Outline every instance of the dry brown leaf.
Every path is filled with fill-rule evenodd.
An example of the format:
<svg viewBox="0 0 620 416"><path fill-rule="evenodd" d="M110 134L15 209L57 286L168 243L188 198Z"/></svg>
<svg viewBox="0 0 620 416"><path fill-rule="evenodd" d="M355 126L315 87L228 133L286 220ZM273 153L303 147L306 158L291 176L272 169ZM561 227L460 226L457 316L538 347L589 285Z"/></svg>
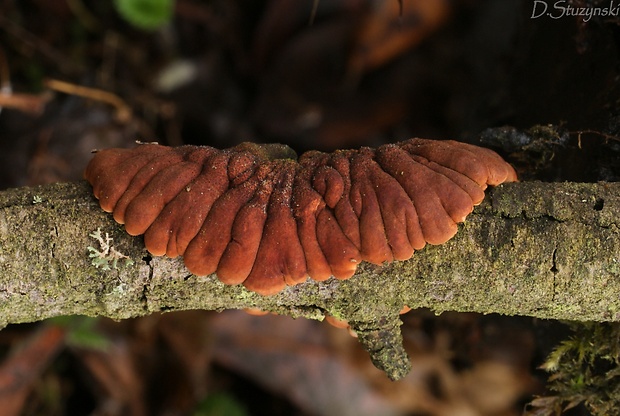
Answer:
<svg viewBox="0 0 620 416"><path fill-rule="evenodd" d="M400 1L382 1L372 2L373 6L360 26L357 31L355 47L349 58L349 69L351 73L359 74L383 65L409 50L418 44L446 21L451 10L450 2L443 0L402 0L402 14Z"/></svg>
<svg viewBox="0 0 620 416"><path fill-rule="evenodd" d="M65 333L64 329L57 326L45 326L37 331L32 333L25 343L16 347L9 358L5 360L0 368L0 408L3 416L19 415L30 392L40 376L63 346Z"/></svg>

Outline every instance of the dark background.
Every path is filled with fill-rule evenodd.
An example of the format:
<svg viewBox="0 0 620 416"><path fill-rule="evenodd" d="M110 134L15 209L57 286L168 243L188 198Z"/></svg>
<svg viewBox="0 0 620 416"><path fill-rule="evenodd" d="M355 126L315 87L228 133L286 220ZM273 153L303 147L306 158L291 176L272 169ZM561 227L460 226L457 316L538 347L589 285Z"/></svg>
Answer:
<svg viewBox="0 0 620 416"><path fill-rule="evenodd" d="M321 0L314 15L312 0L213 1L177 0L170 22L155 30L143 30L120 17L112 2L84 0L1 0L0 5L0 87L11 88L13 100L0 111L0 188L79 180L93 149L131 146L135 140L229 147L245 141L286 143L299 152L376 145L417 137L460 140L480 144L481 132L487 130L484 144L493 147L516 166L522 179L583 181L617 180L620 169L619 17L598 15L586 23L578 16L532 18L533 0L402 0L402 5L396 0ZM7 355L28 341L48 351L26 362L28 380L17 393L2 396L24 414L162 414L341 415L345 414L426 415L518 415L534 394L544 395L547 375L537 369L554 344L569 332L562 324L525 318L413 312L403 316L405 338L415 367L408 379L392 384L370 365L367 356L346 333L323 324L270 316L257 318L235 312L216 314L196 311L118 322L76 320L55 344L38 340L37 335L56 323L12 326L0 332L0 346ZM565 1L573 7L607 7L609 1ZM77 94L79 85L100 91L88 99ZM69 82L69 90L59 92L52 80ZM535 125L552 125L545 134L533 134ZM71 339L77 328L86 334L83 343ZM115 106L105 101L101 92L117 95ZM224 413L214 413L213 407L224 406ZM6 362L0 380L11 369ZM572 414L587 414L582 407Z"/></svg>

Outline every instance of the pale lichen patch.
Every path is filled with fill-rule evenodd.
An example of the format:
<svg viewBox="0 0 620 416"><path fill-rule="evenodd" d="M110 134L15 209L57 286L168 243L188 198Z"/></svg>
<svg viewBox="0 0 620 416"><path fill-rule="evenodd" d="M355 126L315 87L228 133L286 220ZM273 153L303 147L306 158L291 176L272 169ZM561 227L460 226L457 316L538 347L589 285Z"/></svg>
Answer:
<svg viewBox="0 0 620 416"><path fill-rule="evenodd" d="M97 268L101 268L103 270L117 269L119 260L123 260L126 267L134 264L134 262L127 256L116 250L112 243L113 239L106 232L104 237L99 227L99 229L88 235L98 241L100 249L89 246L87 248L90 253L89 256L92 259L91 264Z"/></svg>

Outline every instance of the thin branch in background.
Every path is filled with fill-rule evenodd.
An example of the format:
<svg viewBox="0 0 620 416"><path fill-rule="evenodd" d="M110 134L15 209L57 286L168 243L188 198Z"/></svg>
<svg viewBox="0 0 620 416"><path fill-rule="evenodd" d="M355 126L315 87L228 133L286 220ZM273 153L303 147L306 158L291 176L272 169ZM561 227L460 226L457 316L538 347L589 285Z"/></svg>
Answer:
<svg viewBox="0 0 620 416"><path fill-rule="evenodd" d="M52 99L53 95L50 91L46 91L40 94L12 94L9 88L8 94L4 92L0 92L0 109L4 108L13 109L35 115L40 115L44 110L47 103Z"/></svg>
<svg viewBox="0 0 620 416"><path fill-rule="evenodd" d="M92 32L97 32L101 30L101 25L99 21L93 13L85 6L81 0L67 0L67 4L70 9L75 16L86 29Z"/></svg>
<svg viewBox="0 0 620 416"><path fill-rule="evenodd" d="M10 72L7 58L3 48L2 48L0 44L0 93L6 94L11 92Z"/></svg>
<svg viewBox="0 0 620 416"><path fill-rule="evenodd" d="M10 78L10 70L4 49L0 46L0 113L3 108L12 109L35 115L41 114L44 110L45 106L52 98L51 92L47 91L40 94L17 94L13 93Z"/></svg>
<svg viewBox="0 0 620 416"><path fill-rule="evenodd" d="M8 18L0 14L0 30L4 30L8 35L15 39L15 42L20 43L31 49L36 51L55 64L55 65L61 72L69 74L74 74L82 72L84 68L74 60L69 58L65 55L53 47L47 42L25 29L20 25L12 21Z"/></svg>
<svg viewBox="0 0 620 416"><path fill-rule="evenodd" d="M59 92L79 96L97 101L103 102L112 105L116 110L116 119L120 122L124 123L129 121L132 117L132 110L128 104L121 98L117 95L110 92L99 89L82 86L54 79L48 79L43 83L46 87Z"/></svg>
<svg viewBox="0 0 620 416"><path fill-rule="evenodd" d="M313 25L315 20L318 7L319 3L319 0L313 0L313 2L311 12L309 19L308 26L312 26Z"/></svg>
<svg viewBox="0 0 620 416"><path fill-rule="evenodd" d="M12 90L10 79L10 71L4 50L0 45L0 113L4 106L1 101L4 97L11 94Z"/></svg>
<svg viewBox="0 0 620 416"><path fill-rule="evenodd" d="M568 134L577 135L578 144L578 148L581 149L582 147L581 141L582 135L587 134L591 134L596 135L602 137L607 141L611 140L614 141L620 142L620 137L601 132L599 131L586 129L587 130L585 130L572 131Z"/></svg>

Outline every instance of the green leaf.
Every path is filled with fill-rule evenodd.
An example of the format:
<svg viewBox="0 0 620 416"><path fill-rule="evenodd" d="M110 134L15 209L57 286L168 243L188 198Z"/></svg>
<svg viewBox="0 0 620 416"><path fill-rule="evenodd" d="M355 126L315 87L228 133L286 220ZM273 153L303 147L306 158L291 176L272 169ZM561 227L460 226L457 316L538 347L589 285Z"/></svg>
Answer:
<svg viewBox="0 0 620 416"><path fill-rule="evenodd" d="M234 397L225 393L214 393L209 395L199 403L192 416L248 416L248 412L246 410Z"/></svg>
<svg viewBox="0 0 620 416"><path fill-rule="evenodd" d="M174 7L174 0L115 0L114 2L116 9L121 16L131 24L136 27L145 30L155 30L167 23L171 20Z"/></svg>
<svg viewBox="0 0 620 416"><path fill-rule="evenodd" d="M67 344L76 347L100 350L105 350L110 346L111 342L107 336L101 332L97 327L98 318L94 318L85 316L72 316L61 316L48 319L50 323L67 329L66 340Z"/></svg>

